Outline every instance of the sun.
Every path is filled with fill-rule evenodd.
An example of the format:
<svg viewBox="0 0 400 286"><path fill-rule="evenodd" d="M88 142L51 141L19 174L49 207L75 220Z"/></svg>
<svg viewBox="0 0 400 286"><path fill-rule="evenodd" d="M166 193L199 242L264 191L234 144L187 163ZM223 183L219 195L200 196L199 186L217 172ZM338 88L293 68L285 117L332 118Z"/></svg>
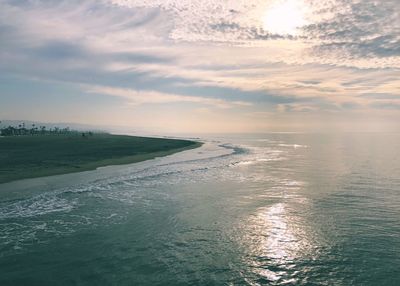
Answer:
<svg viewBox="0 0 400 286"><path fill-rule="evenodd" d="M263 22L263 28L270 33L274 34L285 35L296 35L300 32L298 28L303 26L307 24L306 15L306 4L301 0L277 0L268 7L264 15Z"/></svg>

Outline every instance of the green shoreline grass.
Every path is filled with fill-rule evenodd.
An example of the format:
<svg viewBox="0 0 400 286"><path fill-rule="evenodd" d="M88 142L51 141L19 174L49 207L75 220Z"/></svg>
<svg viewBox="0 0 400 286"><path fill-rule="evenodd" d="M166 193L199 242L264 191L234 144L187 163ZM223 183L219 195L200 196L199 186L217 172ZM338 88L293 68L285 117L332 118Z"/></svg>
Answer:
<svg viewBox="0 0 400 286"><path fill-rule="evenodd" d="M172 154L178 152L199 147L203 144L195 141L173 139L141 137L121 135L99 134L83 137L79 135L49 135L0 137L0 184L22 179L48 176L92 170L102 166L128 164L138 162Z"/></svg>

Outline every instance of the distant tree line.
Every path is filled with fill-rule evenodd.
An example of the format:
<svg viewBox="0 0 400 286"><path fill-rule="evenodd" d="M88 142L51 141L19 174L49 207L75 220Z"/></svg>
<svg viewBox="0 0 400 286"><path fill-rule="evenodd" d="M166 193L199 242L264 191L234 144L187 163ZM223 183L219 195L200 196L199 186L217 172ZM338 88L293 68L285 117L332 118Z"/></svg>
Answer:
<svg viewBox="0 0 400 286"><path fill-rule="evenodd" d="M36 124L31 124L29 129L24 123L20 123L17 127L13 126L1 127L0 130L0 136L15 136L38 135L52 135L73 134L77 135L81 134L82 137L91 136L94 134L91 132L81 132L74 130L72 130L68 127L62 128L56 127L52 127L48 128L45 126L36 126ZM0 123L1 125L1 120Z"/></svg>

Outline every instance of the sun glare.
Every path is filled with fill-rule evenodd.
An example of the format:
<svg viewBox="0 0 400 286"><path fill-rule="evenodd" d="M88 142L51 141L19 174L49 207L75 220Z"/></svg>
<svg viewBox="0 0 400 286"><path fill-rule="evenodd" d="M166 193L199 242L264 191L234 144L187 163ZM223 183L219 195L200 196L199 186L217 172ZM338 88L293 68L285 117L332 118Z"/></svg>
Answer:
<svg viewBox="0 0 400 286"><path fill-rule="evenodd" d="M305 3L301 0L276 0L268 7L264 15L263 22L263 28L267 31L273 34L288 35L294 35L298 34L298 28L307 24L306 15L306 7Z"/></svg>

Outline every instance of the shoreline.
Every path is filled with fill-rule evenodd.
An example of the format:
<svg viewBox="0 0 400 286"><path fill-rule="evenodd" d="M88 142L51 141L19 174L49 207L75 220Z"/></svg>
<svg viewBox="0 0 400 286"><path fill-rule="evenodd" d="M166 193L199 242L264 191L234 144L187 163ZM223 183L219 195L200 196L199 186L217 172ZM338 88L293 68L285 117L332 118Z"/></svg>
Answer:
<svg viewBox="0 0 400 286"><path fill-rule="evenodd" d="M67 159L67 164L64 157L59 161L55 160L51 161L52 166L46 165L46 161L39 157L33 159L35 164L30 163L25 166L18 168L18 165L13 167L0 165L0 185L28 179L83 172L96 170L101 167L132 164L170 155L184 151L194 149L201 147L204 143L196 141L181 139L171 139L151 137L142 137L126 135L121 135L101 134L93 137L98 141L113 140L107 147L112 147L115 153L120 153L118 147L122 143L117 140L122 140L127 141L132 140L132 148L152 149L150 151L133 154L115 155L108 157L101 153L101 149L95 154L98 158L91 158L83 162L78 162ZM54 150L54 145L61 137L44 136L47 138L22 138L27 140L31 139L36 140L45 139L47 145L52 144ZM72 141L83 141L78 137L74 137ZM93 152L93 147L89 145L88 152ZM29 150L22 149L21 153L29 153ZM16 141L20 138L10 138L9 141ZM0 149L0 158L5 156L2 154ZM71 136L64 139L71 140ZM152 144L151 148L147 148L149 144ZM48 152L45 147L43 151ZM27 171L28 167L32 172ZM83 156L88 155L83 152ZM33 146L27 146L28 149ZM133 150L124 150L128 152ZM92 143L89 138L88 142ZM127 148L124 144L123 148Z"/></svg>

